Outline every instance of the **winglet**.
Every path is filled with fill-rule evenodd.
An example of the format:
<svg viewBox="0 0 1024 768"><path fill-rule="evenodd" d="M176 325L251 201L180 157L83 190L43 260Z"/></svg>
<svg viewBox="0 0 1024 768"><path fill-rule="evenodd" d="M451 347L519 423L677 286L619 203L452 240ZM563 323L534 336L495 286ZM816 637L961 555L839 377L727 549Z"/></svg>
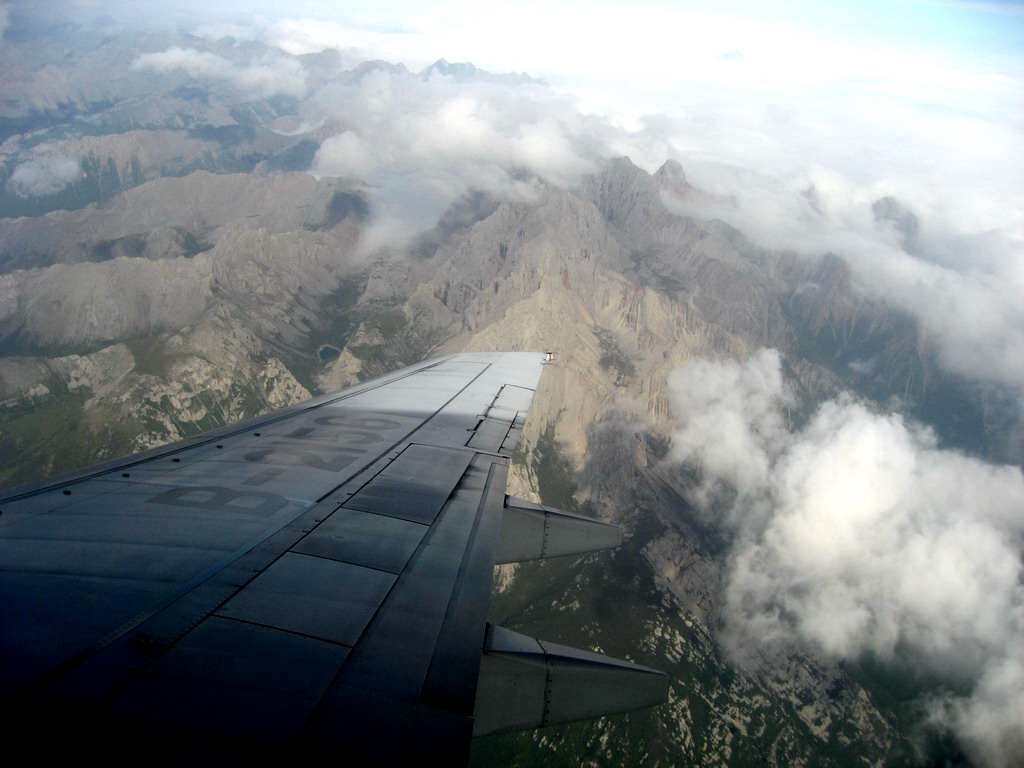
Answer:
<svg viewBox="0 0 1024 768"><path fill-rule="evenodd" d="M502 564L565 555L585 553L618 547L622 541L621 528L587 517L568 513L536 504L516 497L506 496L501 525L501 536L495 563Z"/></svg>
<svg viewBox="0 0 1024 768"><path fill-rule="evenodd" d="M538 640L498 626L488 625L476 696L473 736L480 736L529 729L575 721L659 704L667 699L668 680L663 672L598 654Z"/></svg>

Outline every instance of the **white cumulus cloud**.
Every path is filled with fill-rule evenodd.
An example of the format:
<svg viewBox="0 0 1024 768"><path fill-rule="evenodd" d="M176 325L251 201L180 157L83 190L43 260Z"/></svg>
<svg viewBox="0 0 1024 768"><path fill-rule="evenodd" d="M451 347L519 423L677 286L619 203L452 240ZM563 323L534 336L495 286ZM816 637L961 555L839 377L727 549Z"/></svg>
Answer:
<svg viewBox="0 0 1024 768"><path fill-rule="evenodd" d="M917 667L970 690L967 696L946 698L936 705L936 717L952 728L981 762L992 766L1012 765L1024 758L1024 720L1019 717L1024 686L1024 562L1024 477L1018 467L996 466L938 446L932 432L895 415L879 414L845 396L822 404L802 428L787 426L786 411L794 403L784 383L778 353L766 349L744 363L700 361L676 371L670 382L682 422L673 439L674 458L698 466L703 474L698 501L721 516L734 536L725 595L725 641L739 655L800 646L836 659L870 658Z"/></svg>

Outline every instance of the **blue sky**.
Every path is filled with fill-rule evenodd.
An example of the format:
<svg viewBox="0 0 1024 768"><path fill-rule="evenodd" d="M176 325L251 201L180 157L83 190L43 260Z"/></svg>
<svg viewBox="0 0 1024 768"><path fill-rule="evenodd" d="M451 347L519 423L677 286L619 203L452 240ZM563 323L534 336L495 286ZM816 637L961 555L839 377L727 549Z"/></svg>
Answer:
<svg viewBox="0 0 1024 768"><path fill-rule="evenodd" d="M856 2L813 2L809 0L792 0L778 3L745 3L725 4L739 13L749 13L760 17L785 16L838 36L861 37L865 40L880 39L896 44L904 43L957 52L1008 54L1024 52L1024 4L1016 0L863 0Z"/></svg>
<svg viewBox="0 0 1024 768"><path fill-rule="evenodd" d="M443 29L471 31L481 39L500 37L510 17L521 17L539 29L548 17L572 14L583 31L591 18L613 13L623 34L644 37L644 23L652 18L694 14L742 23L758 23L768 29L781 23L793 23L832 38L868 44L903 46L974 57L1017 59L1018 68L1024 51L1024 5L1018 0L815 0L783 0L776 2L734 0L726 2L654 0L643 2L580 2L576 0L557 0L541 4L418 2L407 0L290 3L261 0L227 5L230 14L260 13L270 16L333 18L357 27L379 31L445 35ZM534 51L528 41L519 41L522 58L528 62Z"/></svg>
<svg viewBox="0 0 1024 768"><path fill-rule="evenodd" d="M842 40L864 46L894 47L996 61L1019 72L1024 65L1024 3L1018 0L778 0L771 2L752 0L689 0L656 0L585 2L578 0L553 0L549 2L460 2L401 0L306 0L297 3L286 0L180 0L171 7L158 9L129 0L12 0L17 13L52 18L54 9L75 10L85 16L106 12L117 17L147 18L155 13L191 23L198 20L245 23L254 16L329 19L355 29L403 38L425 37L451 48L453 39L461 40L467 50L476 50L473 41L487 41L496 53L505 50L501 40L511 38L506 28L543 30L554 19L573 18L573 27L564 29L567 49L586 43L581 38L597 30L593 22L614 17L620 45L629 37L640 43L658 29L650 27L651 21L700 17L745 27L753 24L769 32L781 25L796 25L823 39ZM545 56L529 39L509 40L516 42L522 69L543 69ZM729 24L722 23L716 36L726 46Z"/></svg>

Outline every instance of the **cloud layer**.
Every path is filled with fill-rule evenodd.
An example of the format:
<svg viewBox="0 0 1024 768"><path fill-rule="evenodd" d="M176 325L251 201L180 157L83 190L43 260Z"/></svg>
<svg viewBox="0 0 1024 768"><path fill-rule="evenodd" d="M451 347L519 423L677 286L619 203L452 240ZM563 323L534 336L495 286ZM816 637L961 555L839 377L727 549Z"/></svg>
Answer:
<svg viewBox="0 0 1024 768"><path fill-rule="evenodd" d="M680 214L724 219L763 245L796 251L809 256L831 253L841 256L852 268L855 288L865 295L884 300L916 317L946 369L971 380L993 381L1014 390L1024 403L1024 286L1024 241L1015 233L1013 216L1003 216L1004 228L981 231L957 230L949 218L926 205L927 195L917 196L911 191L899 199L916 216L920 231L911 252L897 230L873 214L874 203L889 196L893 186L879 183L858 186L841 174L818 167L788 179L737 169L698 169L687 168L689 179L737 202L732 208L680 204L667 198L666 207Z"/></svg>
<svg viewBox="0 0 1024 768"><path fill-rule="evenodd" d="M673 438L673 458L700 467L703 479L698 498L706 510L719 516L733 536L724 612L726 641L738 656L803 647L836 659L873 658L912 667L970 691L963 698L947 697L935 705L935 717L951 727L985 765L1010 765L1024 758L1024 673L1024 564L1020 558L1024 537L1024 477L1017 467L991 465L938 447L930 431L894 415L879 414L846 397L823 403L803 428L788 426L785 412L794 403L783 379L778 352L764 349L745 363L697 361L674 373L670 383L683 424Z"/></svg>
<svg viewBox="0 0 1024 768"><path fill-rule="evenodd" d="M143 54L132 63L133 69L165 73L179 72L190 78L225 83L252 97L266 98L279 94L301 97L306 91L305 72L301 64L293 58L282 56L265 56L261 60L239 65L213 53L190 48L172 47L164 51Z"/></svg>
<svg viewBox="0 0 1024 768"><path fill-rule="evenodd" d="M81 169L77 159L63 155L48 155L25 162L17 166L6 183L7 188L19 197L39 197L60 192L80 176Z"/></svg>
<svg viewBox="0 0 1024 768"><path fill-rule="evenodd" d="M447 74L441 66L416 75L401 68L378 66L325 86L303 107L308 120L327 119L338 131L323 142L310 171L319 175L354 175L371 185L378 213L392 233L410 234L433 225L446 206L467 191L476 190L507 199L530 199L541 182L563 187L575 185L582 176L597 169L596 161L607 151L606 125L580 115L572 98L557 95L544 85L517 78L501 79L478 72Z"/></svg>

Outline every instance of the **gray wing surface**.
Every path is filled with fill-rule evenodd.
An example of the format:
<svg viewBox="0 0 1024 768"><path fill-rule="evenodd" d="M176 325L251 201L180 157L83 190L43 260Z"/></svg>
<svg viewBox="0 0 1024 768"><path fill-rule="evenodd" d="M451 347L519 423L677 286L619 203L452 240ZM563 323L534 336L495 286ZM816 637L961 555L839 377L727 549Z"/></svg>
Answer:
<svg viewBox="0 0 1024 768"><path fill-rule="evenodd" d="M389 764L432 758L464 765L472 735L541 726L659 702L664 696L665 677L656 671L516 635L486 622L494 563L601 549L619 543L618 528L505 496L507 467L542 370L540 353L466 353L428 361L359 386L170 446L7 493L0 498L0 683L8 729L44 752L101 750L116 762L283 762L287 764Z"/></svg>

